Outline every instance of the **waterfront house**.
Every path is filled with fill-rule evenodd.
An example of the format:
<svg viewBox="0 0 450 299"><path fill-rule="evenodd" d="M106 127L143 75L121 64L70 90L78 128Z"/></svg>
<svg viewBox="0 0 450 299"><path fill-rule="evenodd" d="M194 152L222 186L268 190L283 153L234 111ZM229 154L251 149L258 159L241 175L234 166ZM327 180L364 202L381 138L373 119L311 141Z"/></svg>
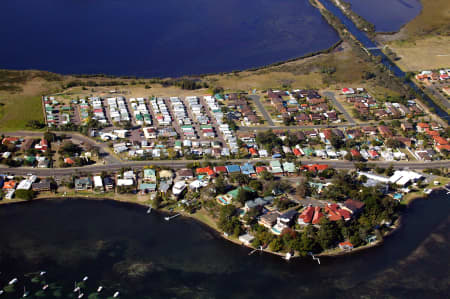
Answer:
<svg viewBox="0 0 450 299"><path fill-rule="evenodd" d="M343 207L342 208L347 210L353 214L357 214L363 209L365 205L363 202L355 200L349 199L343 203Z"/></svg>
<svg viewBox="0 0 450 299"><path fill-rule="evenodd" d="M352 250L353 248L353 244L347 241L339 243L339 248L343 250Z"/></svg>
<svg viewBox="0 0 450 299"><path fill-rule="evenodd" d="M104 190L103 181L101 177L102 176L94 176L93 179L94 185L94 189L97 191L102 191Z"/></svg>
<svg viewBox="0 0 450 299"><path fill-rule="evenodd" d="M51 182L48 180L41 180L41 181L33 183L32 184L32 190L36 192L50 191L51 189Z"/></svg>
<svg viewBox="0 0 450 299"><path fill-rule="evenodd" d="M249 163L245 163L245 164L241 166L241 172L246 175L252 176L255 175L255 171L253 165L252 165Z"/></svg>
<svg viewBox="0 0 450 299"><path fill-rule="evenodd" d="M161 181L171 181L173 177L173 172L170 170L164 169L159 171L159 177Z"/></svg>
<svg viewBox="0 0 450 299"><path fill-rule="evenodd" d="M143 180L145 182L151 183L155 183L157 179L156 176L156 171L154 169L146 168L143 172L144 175Z"/></svg>
<svg viewBox="0 0 450 299"><path fill-rule="evenodd" d="M269 212L259 217L258 221L258 225L259 224L269 229L270 229L274 226L277 221L278 217L281 214L277 211L271 211L273 212Z"/></svg>
<svg viewBox="0 0 450 299"><path fill-rule="evenodd" d="M190 169L181 169L176 172L176 174L177 178L185 180L193 179L194 175L193 176L193 171Z"/></svg>
<svg viewBox="0 0 450 299"><path fill-rule="evenodd" d="M106 191L110 191L114 189L114 180L110 177L108 176L104 178L103 181Z"/></svg>
<svg viewBox="0 0 450 299"><path fill-rule="evenodd" d="M303 225L305 225L311 223L314 213L314 208L313 206L309 206L299 215L298 220L298 224Z"/></svg>
<svg viewBox="0 0 450 299"><path fill-rule="evenodd" d="M254 239L254 236L253 236L248 233L245 234L240 236L239 235L239 240L244 244L248 246L249 246Z"/></svg>
<svg viewBox="0 0 450 299"><path fill-rule="evenodd" d="M226 165L227 172L230 174L236 173L240 173L241 169L239 165Z"/></svg>
<svg viewBox="0 0 450 299"><path fill-rule="evenodd" d="M81 178L76 178L74 183L75 185L75 190L77 191L81 191L85 190L92 189L93 183L90 177L83 177Z"/></svg>

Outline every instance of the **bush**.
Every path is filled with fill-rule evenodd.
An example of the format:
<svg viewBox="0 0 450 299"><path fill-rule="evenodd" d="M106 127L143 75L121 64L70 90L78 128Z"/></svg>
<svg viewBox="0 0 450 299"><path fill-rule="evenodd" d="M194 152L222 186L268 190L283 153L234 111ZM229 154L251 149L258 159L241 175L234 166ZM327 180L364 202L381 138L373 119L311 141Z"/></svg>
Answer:
<svg viewBox="0 0 450 299"><path fill-rule="evenodd" d="M16 190L16 197L26 200L32 200L35 196L35 195L34 191L30 190Z"/></svg>

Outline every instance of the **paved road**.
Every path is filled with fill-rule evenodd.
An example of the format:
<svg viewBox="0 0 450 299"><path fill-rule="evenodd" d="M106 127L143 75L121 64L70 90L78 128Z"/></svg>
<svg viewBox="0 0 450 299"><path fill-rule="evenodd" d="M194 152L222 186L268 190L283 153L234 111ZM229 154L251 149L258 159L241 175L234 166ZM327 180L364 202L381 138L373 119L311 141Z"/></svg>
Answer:
<svg viewBox="0 0 450 299"><path fill-rule="evenodd" d="M269 125L270 126L275 126L275 125L270 115L264 107L260 100L260 97L256 95L250 95L249 98L253 100L258 108L259 109Z"/></svg>
<svg viewBox="0 0 450 299"><path fill-rule="evenodd" d="M344 123L325 125L316 125L294 126L260 126L250 127L240 126L237 131L263 131L271 129L274 130L297 130L314 129L329 128L331 127L336 128L357 127L374 126L378 126L378 122L372 122L368 123ZM392 121L390 120L384 120L385 123Z"/></svg>
<svg viewBox="0 0 450 299"><path fill-rule="evenodd" d="M443 87L439 85L438 86L432 85L430 86L426 86L426 89L428 89L430 94L437 98L447 109L450 109L450 101L444 96L440 93L440 89Z"/></svg>
<svg viewBox="0 0 450 299"><path fill-rule="evenodd" d="M331 99L333 103L333 105L339 109L341 113L343 113L345 117L350 124L356 124L356 122L353 118L342 105L339 101L337 101L333 92L330 92L328 91L323 93L324 96Z"/></svg>
<svg viewBox="0 0 450 299"><path fill-rule="evenodd" d="M110 154L110 150L107 144L98 142L86 136L82 135L78 133L68 132L53 132L57 135L61 135L63 134L74 140L81 141L83 142L99 148L99 153L104 160L106 164L120 163L120 161L114 156ZM0 134L4 134L9 136L20 137L42 137L44 133L42 132L20 131L15 132L0 132Z"/></svg>
<svg viewBox="0 0 450 299"><path fill-rule="evenodd" d="M24 167L20 168L16 168L0 167L0 174L24 175L31 173L40 176L68 176L80 173L99 173L102 171L117 171L123 168L128 168L139 169L145 166L149 165L166 166L175 169L184 168L188 163L197 162L204 162L204 160L178 160L170 161L165 160L161 161L138 161L128 162L106 165L95 165L82 167L60 168L48 169L28 168ZM423 162L380 162L376 161L370 163L380 167L389 167L391 164L395 168L424 169L429 168L450 168L450 160L445 161ZM354 169L354 162L335 160L337 161L313 160L302 160L302 165L313 164L326 164L337 169ZM237 163L243 163L250 161L247 159L233 159L226 162ZM270 158L256 160L253 162L271 160ZM208 160L211 162L223 162L223 160Z"/></svg>

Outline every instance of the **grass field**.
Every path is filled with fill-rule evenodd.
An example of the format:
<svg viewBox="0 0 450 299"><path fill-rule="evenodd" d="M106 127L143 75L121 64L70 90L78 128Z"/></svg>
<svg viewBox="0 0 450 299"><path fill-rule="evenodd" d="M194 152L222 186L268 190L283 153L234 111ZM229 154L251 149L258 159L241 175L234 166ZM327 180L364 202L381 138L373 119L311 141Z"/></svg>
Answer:
<svg viewBox="0 0 450 299"><path fill-rule="evenodd" d="M0 129L3 131L9 131L27 129L26 124L31 120L37 120L42 122L44 121L41 98L40 96L12 96L7 99L8 100L0 99L1 103L5 105L0 108Z"/></svg>

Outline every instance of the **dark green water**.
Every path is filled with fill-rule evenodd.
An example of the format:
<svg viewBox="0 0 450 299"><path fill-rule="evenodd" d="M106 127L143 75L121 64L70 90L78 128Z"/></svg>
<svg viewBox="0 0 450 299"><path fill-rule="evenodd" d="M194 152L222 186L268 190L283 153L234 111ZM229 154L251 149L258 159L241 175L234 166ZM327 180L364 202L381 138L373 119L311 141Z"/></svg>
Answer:
<svg viewBox="0 0 450 299"><path fill-rule="evenodd" d="M75 282L88 275L89 279L83 286L84 298L109 298L118 289L122 298L354 298L396 297L401 298L446 298L449 291L449 227L450 197L443 192L433 193L432 199L416 201L406 212L403 227L387 239L384 245L345 257L322 258L320 266L309 258L287 262L278 257L262 254L248 255L249 249L229 243L219 237L199 223L179 217L167 222L157 212L147 216L144 207L108 201L68 200L57 200L0 206L0 286L4 286L14 277L20 278L14 293L3 294L0 298L20 298L25 284L31 295L27 298L76 298L72 291ZM47 270L46 282L51 284L44 294L35 294L40 288L39 283L32 283L29 273ZM106 289L97 297L94 292L101 283Z"/></svg>

